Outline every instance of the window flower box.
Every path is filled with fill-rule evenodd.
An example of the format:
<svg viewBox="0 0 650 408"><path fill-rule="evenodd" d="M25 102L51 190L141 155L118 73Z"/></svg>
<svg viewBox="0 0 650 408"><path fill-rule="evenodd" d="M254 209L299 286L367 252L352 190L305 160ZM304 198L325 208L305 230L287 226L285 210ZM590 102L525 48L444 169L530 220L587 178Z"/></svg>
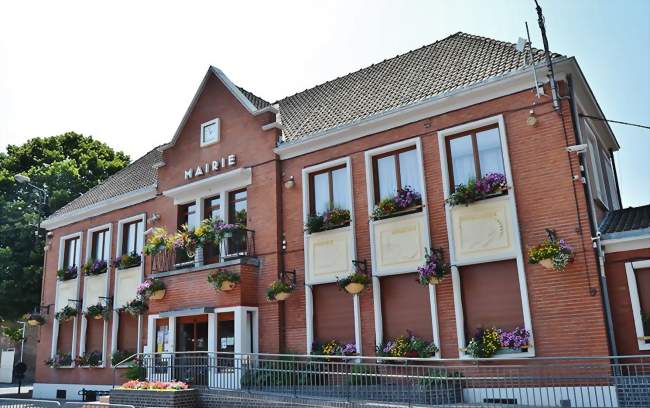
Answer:
<svg viewBox="0 0 650 408"><path fill-rule="evenodd" d="M307 222L305 225L305 229L308 234L311 234L343 227L350 225L351 217L350 210L335 207L330 209L319 215L313 215L307 218Z"/></svg>
<svg viewBox="0 0 650 408"><path fill-rule="evenodd" d="M439 350L439 349L435 343L427 341L415 336L410 332L405 336L401 336L393 340L387 341L376 347L376 355L380 357L391 357L414 358L427 358L434 357Z"/></svg>
<svg viewBox="0 0 650 408"><path fill-rule="evenodd" d="M45 365L51 368L71 367L73 363L72 357L70 353L61 353L59 350L55 355L55 356L49 359L44 361Z"/></svg>
<svg viewBox="0 0 650 408"><path fill-rule="evenodd" d="M312 348L312 354L320 356L353 356L357 354L356 344L350 343L344 344L340 343L336 340L331 340L323 344L314 344Z"/></svg>
<svg viewBox="0 0 650 408"><path fill-rule="evenodd" d="M85 276L94 276L106 273L108 269L108 265L106 261L102 260L89 260L82 265L81 269Z"/></svg>
<svg viewBox="0 0 650 408"><path fill-rule="evenodd" d="M404 188L398 190L395 196L383 199L374 208L372 212L371 219L376 221L387 218L395 217L423 210L423 206L421 194L409 186L405 186Z"/></svg>
<svg viewBox="0 0 650 408"><path fill-rule="evenodd" d="M78 270L76 266L72 266L67 268L63 268L57 271L57 276L59 281L64 281L73 279L77 278Z"/></svg>
<svg viewBox="0 0 650 408"><path fill-rule="evenodd" d="M93 368L102 366L103 363L102 358L102 353L98 351L92 351L94 352L86 353L81 356L75 357L75 363L78 367L87 368Z"/></svg>
<svg viewBox="0 0 650 408"><path fill-rule="evenodd" d="M479 329L475 335L469 342L464 351L473 358L488 358L498 354L508 354L527 351L530 346L530 334L527 330L517 327L512 330L497 329L493 327L485 329Z"/></svg>
<svg viewBox="0 0 650 408"><path fill-rule="evenodd" d="M506 193L508 188L505 175L498 173L491 173L477 179L470 179L467 184L459 184L449 196L446 201L450 206L469 205L474 202L502 195Z"/></svg>
<svg viewBox="0 0 650 408"><path fill-rule="evenodd" d="M141 265L141 255L134 252L123 255L115 259L113 263L114 267L120 270L127 269Z"/></svg>

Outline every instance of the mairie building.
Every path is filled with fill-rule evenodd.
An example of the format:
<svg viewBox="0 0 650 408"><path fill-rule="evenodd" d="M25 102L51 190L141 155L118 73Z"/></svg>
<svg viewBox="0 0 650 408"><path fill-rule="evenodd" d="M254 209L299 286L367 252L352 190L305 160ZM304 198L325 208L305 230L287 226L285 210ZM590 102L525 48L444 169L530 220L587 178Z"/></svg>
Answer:
<svg viewBox="0 0 650 408"><path fill-rule="evenodd" d="M35 398L76 397L79 389L109 389L113 381L113 355L141 353L219 352L308 354L330 340L354 346L355 353L373 357L377 347L408 333L437 345L431 359L473 360L467 346L479 329L525 330L528 344L516 350L502 350L490 358L529 361L546 357L650 354L650 207L622 209L613 155L620 147L593 93L575 57L551 54L555 81L551 82L543 49L518 50L516 45L459 32L441 40L270 103L232 81L218 67L209 67L171 140L160 135L160 145L56 212L42 223L48 232L44 264L42 304L46 320L40 331L34 393ZM163 233L193 232L217 219L221 240L189 248L163 239ZM529 251L547 240L569 246L566 267L530 261ZM421 284L418 271L433 252L449 271L439 282ZM132 315L126 308L138 306L142 282L153 279L165 288L143 301L146 309ZM356 272L369 278L362 292L350 294L336 283ZM231 290L217 290L209 279L219 273L237 274L239 279ZM294 290L268 301L267 290L277 280ZM88 308L102 305L102 319L88 316Z"/></svg>

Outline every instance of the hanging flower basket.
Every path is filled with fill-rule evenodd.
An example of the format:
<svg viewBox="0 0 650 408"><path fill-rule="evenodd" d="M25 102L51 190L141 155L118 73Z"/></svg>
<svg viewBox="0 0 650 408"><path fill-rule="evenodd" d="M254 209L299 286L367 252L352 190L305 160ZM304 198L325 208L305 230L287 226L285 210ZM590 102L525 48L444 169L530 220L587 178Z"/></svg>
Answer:
<svg viewBox="0 0 650 408"><path fill-rule="evenodd" d="M240 275L236 273L227 271L222 269L217 272L212 274L208 276L208 280L214 287L218 291L225 292L233 290L236 286L240 279Z"/></svg>
<svg viewBox="0 0 650 408"><path fill-rule="evenodd" d="M357 294L363 291L368 284L369 284L371 280L366 274L356 272L342 279L337 279L337 284L340 290L342 289L351 294Z"/></svg>
<svg viewBox="0 0 650 408"><path fill-rule="evenodd" d="M281 301L288 299L295 288L294 284L290 284L280 280L276 280L271 284L267 290L267 299L270 301L276 300Z"/></svg>
<svg viewBox="0 0 650 408"><path fill-rule="evenodd" d="M139 316L145 314L148 309L148 305L147 305L146 301L140 298L137 298L130 301L119 310L124 311L134 316Z"/></svg>
<svg viewBox="0 0 650 408"><path fill-rule="evenodd" d="M67 305L65 307L55 314L55 318L61 322L65 322L71 320L77 316L78 312L77 308Z"/></svg>
<svg viewBox="0 0 650 408"><path fill-rule="evenodd" d="M85 314L87 318L91 318L97 320L102 320L100 319L108 320L110 315L110 309L106 306L100 303L93 305L89 306L86 311Z"/></svg>
<svg viewBox="0 0 650 408"><path fill-rule="evenodd" d="M432 249L425 248L425 264L417 268L418 276L418 282L425 286L438 284L449 274L451 269L450 265L446 264L443 259L442 248L430 248Z"/></svg>
<svg viewBox="0 0 650 408"><path fill-rule="evenodd" d="M529 263L542 265L545 269L560 271L564 271L573 257L573 250L571 246L567 244L565 240L557 240L554 232L551 232L548 239L544 240L540 245L529 249L528 258Z"/></svg>
<svg viewBox="0 0 650 408"><path fill-rule="evenodd" d="M166 287L163 281L159 279L155 278L149 278L139 284L136 290L137 295L146 300L147 299L159 300L164 298L166 291Z"/></svg>
<svg viewBox="0 0 650 408"><path fill-rule="evenodd" d="M23 320L27 322L28 325L33 326L40 326L45 324L46 320L44 316L43 316L39 313L30 313L23 316Z"/></svg>
<svg viewBox="0 0 650 408"><path fill-rule="evenodd" d="M547 258L539 261L539 264L543 266L544 268L549 269L553 269L553 260L549 258Z"/></svg>

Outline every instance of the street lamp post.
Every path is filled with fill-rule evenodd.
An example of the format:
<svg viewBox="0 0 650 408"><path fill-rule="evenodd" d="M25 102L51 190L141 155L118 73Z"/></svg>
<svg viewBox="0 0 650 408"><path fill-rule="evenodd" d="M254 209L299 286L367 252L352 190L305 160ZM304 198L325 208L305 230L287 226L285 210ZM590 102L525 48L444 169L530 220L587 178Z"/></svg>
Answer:
<svg viewBox="0 0 650 408"><path fill-rule="evenodd" d="M25 340L26 326L26 322L24 321L18 321L17 323L21 324L22 326L22 334L20 358L20 361L22 364L23 360L23 353Z"/></svg>
<svg viewBox="0 0 650 408"><path fill-rule="evenodd" d="M39 198L38 207L38 222L36 234L38 237L41 222L43 214L43 207L47 204L48 196L48 191L46 187L39 187L32 183L30 177L22 174L17 174L13 177L17 182L21 184L25 184L31 187Z"/></svg>

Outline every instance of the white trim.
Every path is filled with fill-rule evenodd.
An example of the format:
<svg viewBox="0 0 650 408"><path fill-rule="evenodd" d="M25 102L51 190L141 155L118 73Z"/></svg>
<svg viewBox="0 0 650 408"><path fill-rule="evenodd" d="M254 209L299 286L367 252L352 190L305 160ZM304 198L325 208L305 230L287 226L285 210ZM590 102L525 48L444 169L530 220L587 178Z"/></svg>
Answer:
<svg viewBox="0 0 650 408"><path fill-rule="evenodd" d="M144 232L147 228L146 212L136 215L119 220L117 224L117 243L115 249L116 257L123 255L122 250L124 237L123 235L124 225L136 221L142 221L142 231L137 238L140 242L139 247L143 248L144 240ZM120 320L118 311L114 309L112 313L111 340L111 355L118 350L118 346L119 326ZM136 353L141 352L142 317L141 314L138 318ZM115 266L115 273L113 293L113 299L118 299L118 276L121 271ZM140 282L144 281L144 256L141 252L140 275Z"/></svg>
<svg viewBox="0 0 650 408"><path fill-rule="evenodd" d="M532 324L526 280L525 265L521 248L519 224L516 209L515 190L512 184L513 179L511 170L505 122L502 114L494 116L438 131L438 143L443 183L443 192L445 201L449 196L450 186L449 181L448 162L446 154L446 137L474 129L494 124L498 125L502 150L504 168L506 177L511 187L507 197L510 216L512 220L514 241L513 245L517 250L514 258L516 262L523 317L525 327L530 333L530 346L528 351L524 353L518 353L515 357L511 354L507 354L506 357L494 356L494 358L519 358L534 357L534 334L532 328ZM464 353L465 343L464 317L462 303L461 283L456 258L450 206L445 203L445 212L448 238L450 263L452 264L452 279L456 328L459 353L460 358L472 359ZM490 263L496 259L489 259Z"/></svg>
<svg viewBox="0 0 650 408"><path fill-rule="evenodd" d="M95 232L108 229L108 244L109 252L105 260L107 263L107 270L103 277L104 279L104 297L108 298L110 293L109 286L110 279L112 243L112 223L109 223L89 228L86 233L86 262L92 260L92 240ZM84 288L82 298L82 306L80 318L81 322L80 338L79 343L79 355L82 356L86 353L86 343L88 320L84 314L86 310L90 305L86 304L86 297L87 286L85 283L87 277L84 273ZM107 366L107 361L109 361L106 350L107 340L108 322L103 319L102 334L102 346L101 350L102 356L102 364L96 368L103 368ZM104 299L108 307L112 307L108 299Z"/></svg>
<svg viewBox="0 0 650 408"><path fill-rule="evenodd" d="M58 216L53 216L45 220L41 223L41 227L48 230L52 230L90 217L107 213L119 209L127 207L155 198L157 185L149 186L120 195Z"/></svg>
<svg viewBox="0 0 650 408"><path fill-rule="evenodd" d="M200 132L199 136L200 142L200 147L204 147L220 142L220 118L216 118L209 121L205 122L200 125ZM216 124L216 139L208 142L204 142L204 131L205 127L209 126L215 124Z"/></svg>
<svg viewBox="0 0 650 408"><path fill-rule="evenodd" d="M79 297L81 266L81 259L83 231L78 232L66 235L59 238L59 251L57 263L57 270L62 268L64 259L65 241L72 238L78 238L79 250L77 254L76 265L77 265L76 290L76 297ZM58 338L60 327L60 323L58 319L53 319L53 326L51 346L51 357L54 358L58 349ZM78 316L73 319L73 327L71 351L71 357L73 361L76 356L76 346ZM54 309L56 313L60 301L59 296L59 286L60 282L55 274L56 283ZM74 307L79 307L76 303Z"/></svg>
<svg viewBox="0 0 650 408"><path fill-rule="evenodd" d="M351 157L347 156L305 168L302 171L302 179L303 219L303 225L305 225L310 215L310 185L309 180L310 174L341 165L345 165L348 175L348 200L350 204L350 224L348 228L351 235L351 252L353 259L356 259L356 241L355 218L353 186ZM303 233L304 263L306 269L310 265L308 245L309 245L308 239L310 234L305 231ZM311 273L305 273L305 279L307 284L311 285L316 284L331 283L336 281L336 279L324 280L320 279L316 281L311 279ZM341 230L330 230L334 233ZM330 231L324 231L323 234L326 234Z"/></svg>
<svg viewBox="0 0 650 408"><path fill-rule="evenodd" d="M646 234L637 236L612 239L608 239L601 241L605 253L610 253L628 251L636 250L641 249L650 248L650 235Z"/></svg>
<svg viewBox="0 0 650 408"><path fill-rule="evenodd" d="M361 308L360 303L359 294L353 294L353 313L354 323L355 343L357 354L363 355L362 344L362 338L361 315Z"/></svg>
<svg viewBox="0 0 650 408"><path fill-rule="evenodd" d="M284 128L282 124L276 121L262 126L262 129L265 131L273 129L283 130Z"/></svg>
<svg viewBox="0 0 650 408"><path fill-rule="evenodd" d="M252 172L251 168L238 168L233 170L186 184L163 191L162 195L170 197L174 200L174 205L183 204L218 194L222 194L226 191L231 191L246 187L252 183Z"/></svg>
<svg viewBox="0 0 650 408"><path fill-rule="evenodd" d="M625 264L627 280L635 328L635 332L637 340L637 343L639 350L650 350L650 343L647 343L641 338L645 335L641 315L642 311L641 309L640 298L637 285L635 269L650 268L650 260L643 260L645 261L627 262Z"/></svg>
<svg viewBox="0 0 650 408"><path fill-rule="evenodd" d="M306 346L307 354L311 354L313 345L314 338L313 317L313 296L312 287L309 285L305 285L305 308L306 330Z"/></svg>
<svg viewBox="0 0 650 408"><path fill-rule="evenodd" d="M381 287L380 280L378 276L372 275L373 295L373 309L375 332L375 345L378 347L382 345L383 339L383 321L381 303Z"/></svg>

